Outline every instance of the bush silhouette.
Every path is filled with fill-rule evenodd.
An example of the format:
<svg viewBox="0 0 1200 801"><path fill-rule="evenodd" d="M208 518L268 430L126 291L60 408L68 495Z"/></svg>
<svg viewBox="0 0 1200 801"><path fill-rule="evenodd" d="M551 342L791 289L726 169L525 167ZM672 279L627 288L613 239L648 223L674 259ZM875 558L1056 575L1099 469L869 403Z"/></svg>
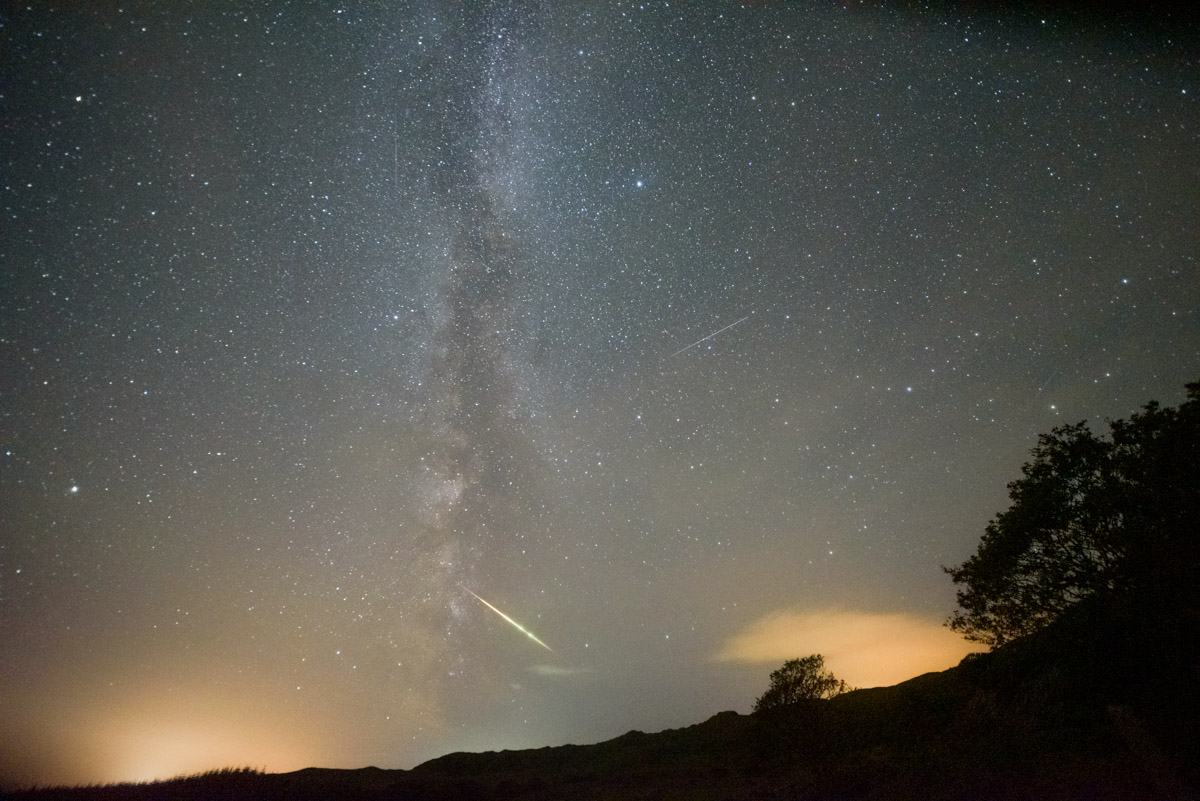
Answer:
<svg viewBox="0 0 1200 801"><path fill-rule="evenodd" d="M754 711L759 712L792 706L808 701L833 698L847 690L847 684L825 669L823 655L815 654L804 658L786 661L781 668L771 673L769 689L754 703Z"/></svg>

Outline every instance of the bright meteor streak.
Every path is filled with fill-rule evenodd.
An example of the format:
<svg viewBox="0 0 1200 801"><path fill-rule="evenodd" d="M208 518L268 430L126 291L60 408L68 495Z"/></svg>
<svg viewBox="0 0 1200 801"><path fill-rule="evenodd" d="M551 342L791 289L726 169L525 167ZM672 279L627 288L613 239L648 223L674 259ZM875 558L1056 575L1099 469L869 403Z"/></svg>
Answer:
<svg viewBox="0 0 1200 801"><path fill-rule="evenodd" d="M669 355L667 358L670 358L683 352L735 326L749 318L749 315L742 318L682 348Z"/></svg>
<svg viewBox="0 0 1200 801"><path fill-rule="evenodd" d="M552 653L557 653L537 637L531 632L509 617L487 601L469 589L464 586L462 588L517 629L523 633L539 645Z"/></svg>

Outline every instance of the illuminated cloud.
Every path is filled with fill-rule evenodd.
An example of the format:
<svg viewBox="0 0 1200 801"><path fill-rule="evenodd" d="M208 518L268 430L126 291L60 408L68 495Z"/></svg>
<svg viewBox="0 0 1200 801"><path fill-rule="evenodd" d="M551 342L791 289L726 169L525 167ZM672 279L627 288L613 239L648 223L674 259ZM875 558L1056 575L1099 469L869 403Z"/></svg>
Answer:
<svg viewBox="0 0 1200 801"><path fill-rule="evenodd" d="M753 663L781 663L785 660L820 653L825 657L826 667L854 687L887 686L927 672L942 670L955 665L966 654L984 648L967 642L937 622L902 613L873 613L828 609L808 612L779 610L762 617L728 640L714 658L718 661Z"/></svg>
<svg viewBox="0 0 1200 801"><path fill-rule="evenodd" d="M528 670L533 673L540 676L557 678L562 677L569 677L594 672L586 668L569 668L547 664L537 664L529 667Z"/></svg>

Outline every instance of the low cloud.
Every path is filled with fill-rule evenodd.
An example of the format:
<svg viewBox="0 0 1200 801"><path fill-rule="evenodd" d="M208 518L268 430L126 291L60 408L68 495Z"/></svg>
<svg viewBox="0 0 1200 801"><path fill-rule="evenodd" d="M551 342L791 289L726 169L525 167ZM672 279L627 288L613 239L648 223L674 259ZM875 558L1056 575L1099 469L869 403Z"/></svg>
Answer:
<svg viewBox="0 0 1200 801"><path fill-rule="evenodd" d="M537 664L529 667L528 670L536 675L555 678L568 677L591 673L593 670L586 668L570 668L547 664Z"/></svg>
<svg viewBox="0 0 1200 801"><path fill-rule="evenodd" d="M866 687L891 685L930 671L943 670L956 664L968 653L983 650L982 646L966 642L938 622L902 613L873 613L828 609L816 611L779 610L749 624L744 630L728 639L714 658L718 661L758 664L776 663L816 653L823 654L828 669L852 686Z"/></svg>

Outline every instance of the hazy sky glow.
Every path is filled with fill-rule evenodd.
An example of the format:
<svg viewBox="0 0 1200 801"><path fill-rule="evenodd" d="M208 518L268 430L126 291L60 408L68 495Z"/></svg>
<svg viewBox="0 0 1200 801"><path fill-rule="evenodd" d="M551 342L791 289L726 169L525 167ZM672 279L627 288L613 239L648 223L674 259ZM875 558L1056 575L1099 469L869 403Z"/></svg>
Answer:
<svg viewBox="0 0 1200 801"><path fill-rule="evenodd" d="M852 685L886 684L956 663L970 648L939 626L953 608L953 588L939 567L968 557L1038 434L1060 423L1126 416L1151 397L1174 406L1200 371L1196 31L1178 26L808 4L440 3L354 5L80 4L9 6L2 13L0 282L0 776L18 784L142 779L221 767L407 767L447 751L541 746L690 724L726 709L748 710L782 660L818 652Z"/></svg>

